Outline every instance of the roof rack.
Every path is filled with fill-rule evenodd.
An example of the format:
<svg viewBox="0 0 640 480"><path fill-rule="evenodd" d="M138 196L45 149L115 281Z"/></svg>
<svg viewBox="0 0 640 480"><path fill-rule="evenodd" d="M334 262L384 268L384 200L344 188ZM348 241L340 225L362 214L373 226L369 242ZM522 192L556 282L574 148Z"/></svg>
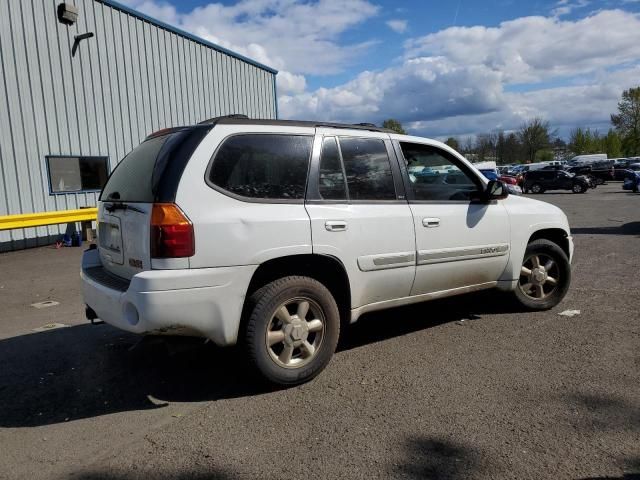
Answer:
<svg viewBox="0 0 640 480"><path fill-rule="evenodd" d="M199 125L234 124L261 125L278 126L305 127L316 128L320 127L371 131L383 133L395 133L394 131L384 128L378 127L374 124L370 123L363 123L353 124L326 122L310 121L285 120L273 119L250 119L247 115L241 114L231 114L228 115L216 117L199 122Z"/></svg>
<svg viewBox="0 0 640 480"><path fill-rule="evenodd" d="M198 125L202 125L215 124L219 122L220 120L225 119L243 119L248 120L249 118L247 115L243 114L228 114L230 115L218 116L220 117L215 117L199 122Z"/></svg>

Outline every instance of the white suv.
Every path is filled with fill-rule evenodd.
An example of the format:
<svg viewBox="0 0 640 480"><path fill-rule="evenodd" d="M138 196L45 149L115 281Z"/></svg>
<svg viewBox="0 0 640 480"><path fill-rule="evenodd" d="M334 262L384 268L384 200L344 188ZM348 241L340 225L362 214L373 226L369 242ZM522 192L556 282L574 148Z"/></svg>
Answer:
<svg viewBox="0 0 640 480"><path fill-rule="evenodd" d="M510 195L499 181L487 181L466 159L439 141L397 134L367 125L350 125L221 117L202 124L156 132L126 156L110 176L99 200L98 243L85 252L82 265L83 290L88 319L98 318L114 326L134 333L201 336L220 346L242 344L256 368L269 381L290 385L310 380L328 364L335 350L341 326L355 321L366 312L491 288L510 291L524 308L542 310L558 305L569 287L573 246L565 213L550 204Z"/></svg>

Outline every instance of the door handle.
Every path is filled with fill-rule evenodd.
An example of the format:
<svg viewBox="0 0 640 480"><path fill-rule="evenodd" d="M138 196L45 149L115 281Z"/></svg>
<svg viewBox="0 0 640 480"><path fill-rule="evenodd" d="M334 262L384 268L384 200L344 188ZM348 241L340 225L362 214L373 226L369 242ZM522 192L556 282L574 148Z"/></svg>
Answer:
<svg viewBox="0 0 640 480"><path fill-rule="evenodd" d="M347 229L347 222L345 221L338 220L336 221L327 221L325 222L325 226L326 230L331 232L346 231Z"/></svg>
<svg viewBox="0 0 640 480"><path fill-rule="evenodd" d="M422 223L424 227L428 228L432 228L439 227L440 225L440 218L430 217L426 217L428 218L423 218Z"/></svg>

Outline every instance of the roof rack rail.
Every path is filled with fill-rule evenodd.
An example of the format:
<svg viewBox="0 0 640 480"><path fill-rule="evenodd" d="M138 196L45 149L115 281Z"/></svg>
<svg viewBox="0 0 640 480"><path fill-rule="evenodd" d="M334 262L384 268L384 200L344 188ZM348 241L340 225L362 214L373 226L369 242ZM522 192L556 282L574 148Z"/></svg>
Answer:
<svg viewBox="0 0 640 480"><path fill-rule="evenodd" d="M216 123L222 119L249 119L248 115L242 114L228 114L230 115L218 116L220 117L215 117L199 122L198 125L216 124Z"/></svg>
<svg viewBox="0 0 640 480"><path fill-rule="evenodd" d="M364 123L358 123L352 124L356 126L366 127L381 128L376 125L372 123L362 122Z"/></svg>

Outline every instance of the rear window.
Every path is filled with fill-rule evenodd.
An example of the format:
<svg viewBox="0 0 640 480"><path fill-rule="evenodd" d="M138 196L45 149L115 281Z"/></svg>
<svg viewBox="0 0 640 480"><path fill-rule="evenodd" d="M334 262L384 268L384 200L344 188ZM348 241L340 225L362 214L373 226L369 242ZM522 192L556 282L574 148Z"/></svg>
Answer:
<svg viewBox="0 0 640 480"><path fill-rule="evenodd" d="M243 134L230 137L224 141L215 156L209 175L209 182L215 186L233 194L244 197L277 200L304 200L307 175L313 140L312 136L274 134Z"/></svg>
<svg viewBox="0 0 640 480"><path fill-rule="evenodd" d="M156 161L159 153L169 136L165 135L150 139L145 141L128 154L115 169L101 195L100 200L118 200L130 202L153 202L155 197L152 186L152 179Z"/></svg>
<svg viewBox="0 0 640 480"><path fill-rule="evenodd" d="M184 169L195 149L210 130L211 126L197 126L171 130L168 134L147 139L128 154L118 165L109 178L99 198L103 201L115 201L148 203L155 202L173 202Z"/></svg>

